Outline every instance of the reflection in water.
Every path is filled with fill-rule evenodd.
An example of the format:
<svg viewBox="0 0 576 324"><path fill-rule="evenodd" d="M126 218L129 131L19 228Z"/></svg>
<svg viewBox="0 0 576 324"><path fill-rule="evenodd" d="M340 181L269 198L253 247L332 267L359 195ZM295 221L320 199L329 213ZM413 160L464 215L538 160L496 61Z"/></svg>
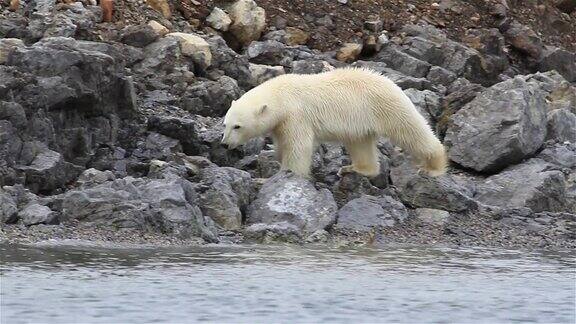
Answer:
<svg viewBox="0 0 576 324"><path fill-rule="evenodd" d="M115 248L58 244L30 247L0 244L0 271L1 323L58 322L106 323L115 322L271 322L457 322L554 322L571 323L575 322L574 303L575 297L574 256L566 252L533 253L509 250L432 248L342 249L322 247L303 248L295 246L214 246L187 248Z"/></svg>

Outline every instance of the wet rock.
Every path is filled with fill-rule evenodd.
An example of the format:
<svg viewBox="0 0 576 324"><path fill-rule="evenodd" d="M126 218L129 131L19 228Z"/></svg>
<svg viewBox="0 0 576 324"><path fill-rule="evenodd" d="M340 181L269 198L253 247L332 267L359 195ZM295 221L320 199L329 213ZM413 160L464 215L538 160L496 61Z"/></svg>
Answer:
<svg viewBox="0 0 576 324"><path fill-rule="evenodd" d="M15 38L2 38L4 39L0 39L0 64L4 64L7 61L8 55L13 48L20 47L24 47L24 43L22 40Z"/></svg>
<svg viewBox="0 0 576 324"><path fill-rule="evenodd" d="M499 28L505 38L506 42L510 44L515 49L527 55L536 60L540 59L544 50L544 45L542 41L534 31L528 27L512 20L507 20Z"/></svg>
<svg viewBox="0 0 576 324"><path fill-rule="evenodd" d="M576 54L560 48L552 47L547 47L543 52L540 60L537 65L538 71L548 71L555 70L563 76L567 81L574 82L576 81Z"/></svg>
<svg viewBox="0 0 576 324"><path fill-rule="evenodd" d="M148 24L141 24L143 25L129 26L125 27L121 32L121 41L126 44L137 47L144 47L155 41L160 35L153 27Z"/></svg>
<svg viewBox="0 0 576 324"><path fill-rule="evenodd" d="M399 166L392 168L390 175L392 184L398 188L402 202L414 208L427 208L438 209L451 212L462 212L477 206L477 204L472 198L472 192L467 188L456 182L450 175L446 175L434 178L424 175L419 175L418 173L409 162L405 162Z"/></svg>
<svg viewBox="0 0 576 324"><path fill-rule="evenodd" d="M266 25L265 19L266 15L264 9L258 6L256 2L252 0L236 0L228 9L229 15L232 20L232 24L229 29L229 30L239 42L241 44L245 46L251 42L259 39Z"/></svg>
<svg viewBox="0 0 576 324"><path fill-rule="evenodd" d="M166 37L170 37L178 39L181 49L181 53L185 56L191 57L195 64L199 66L200 70L204 70L210 66L212 62L212 55L210 47L206 40L196 35L187 33L181 33L177 32L175 33L171 33L166 35Z"/></svg>
<svg viewBox="0 0 576 324"><path fill-rule="evenodd" d="M362 51L362 44L352 43L346 43L340 48L338 50L336 54L336 59L339 61L349 63L355 61L359 56Z"/></svg>
<svg viewBox="0 0 576 324"><path fill-rule="evenodd" d="M563 173L550 164L540 159L531 159L523 164L511 167L496 175L489 177L482 185L478 187L478 191L474 198L485 204L503 207L527 207L535 212L548 211L558 212L566 211L567 204L565 182L565 177Z"/></svg>
<svg viewBox="0 0 576 324"><path fill-rule="evenodd" d="M250 204L247 210L247 225L260 223L269 224L274 224L286 222L297 227L299 231L305 235L308 235L318 230L326 228L334 223L336 216L337 206L330 192L326 189L317 190L311 182L290 172L281 172L276 175L265 182L257 196L256 200Z"/></svg>
<svg viewBox="0 0 576 324"><path fill-rule="evenodd" d="M217 240L216 232L210 220L204 218L199 208L194 204L195 194L191 183L182 179L138 179L130 177L126 177L92 187L68 191L64 196L62 204L62 218L64 222L72 220L116 228L131 228L145 231L150 230L173 235L182 238L188 238L192 236L198 236L210 241Z"/></svg>
<svg viewBox="0 0 576 324"><path fill-rule="evenodd" d="M155 116L151 116L148 120L148 129L178 140L182 146L184 152L188 155L197 155L200 149L197 136L195 129L195 122L191 119L173 117Z"/></svg>
<svg viewBox="0 0 576 324"><path fill-rule="evenodd" d="M205 216L209 217L213 220L225 230L236 230L240 228L242 224L242 211L248 206L252 194L251 177L247 172L227 167L220 168L215 166L207 168L201 170L199 175L200 185L195 188L198 194L197 203Z"/></svg>
<svg viewBox="0 0 576 324"><path fill-rule="evenodd" d="M58 214L50 209L49 207L34 203L35 204L30 204L18 212L18 217L23 224L27 226L35 225L40 224L58 224Z"/></svg>
<svg viewBox="0 0 576 324"><path fill-rule="evenodd" d="M77 178L77 183L84 186L92 186L104 183L108 181L116 180L114 173L109 170L103 171L98 170L93 168L91 168L82 172L82 174Z"/></svg>
<svg viewBox="0 0 576 324"><path fill-rule="evenodd" d="M250 70L252 74L252 78L255 80L256 84L260 84L264 82L277 76L285 74L284 66L272 66L257 64L250 64Z"/></svg>
<svg viewBox="0 0 576 324"><path fill-rule="evenodd" d="M259 223L248 226L244 231L244 235L247 240L251 240L266 244L267 243L276 243L280 242L293 243L298 243L302 241L302 234L300 229L296 226L287 222L278 222L280 223L269 224Z"/></svg>
<svg viewBox="0 0 576 324"><path fill-rule="evenodd" d="M235 80L227 76L221 76L215 81L206 81L198 82L187 88L182 100L184 109L194 114L205 116L218 117L223 117L230 107L232 101L238 99L243 93Z"/></svg>
<svg viewBox="0 0 576 324"><path fill-rule="evenodd" d="M223 10L215 6L210 15L206 18L206 22L213 28L220 31L224 32L228 31L232 21L229 15Z"/></svg>
<svg viewBox="0 0 576 324"><path fill-rule="evenodd" d="M546 133L546 109L545 94L536 82L527 82L527 77L516 77L493 86L482 93L453 115L451 124L446 133L445 142L449 148L449 156L451 160L465 167L482 172L496 172L511 164L517 163L526 157L534 153L542 146Z"/></svg>
<svg viewBox="0 0 576 324"><path fill-rule="evenodd" d="M290 67L294 57L294 53L285 45L277 41L271 40L270 41L256 42L252 42L246 51L247 54L250 60L255 63L270 65L277 65Z"/></svg>
<svg viewBox="0 0 576 324"><path fill-rule="evenodd" d="M297 60L292 63L292 73L297 74L315 74L332 70L334 67L327 62L322 60Z"/></svg>
<svg viewBox="0 0 576 324"><path fill-rule="evenodd" d="M341 231L353 231L366 232L384 227L391 227L405 220L408 216L408 212L405 206L400 202L389 196L380 196L378 197L365 195L349 202L340 209L337 214L337 222L335 229Z"/></svg>
<svg viewBox="0 0 576 324"><path fill-rule="evenodd" d="M552 139L559 142L567 142L576 143L576 115L565 109L557 109L548 113L547 120L547 138Z"/></svg>
<svg viewBox="0 0 576 324"><path fill-rule="evenodd" d="M414 212L417 220L426 224L436 225L440 226L445 225L448 221L450 214L446 211L436 209L424 208L417 208Z"/></svg>
<svg viewBox="0 0 576 324"><path fill-rule="evenodd" d="M0 223L15 223L18 218L17 214L18 210L16 202L10 194L5 191L0 187Z"/></svg>

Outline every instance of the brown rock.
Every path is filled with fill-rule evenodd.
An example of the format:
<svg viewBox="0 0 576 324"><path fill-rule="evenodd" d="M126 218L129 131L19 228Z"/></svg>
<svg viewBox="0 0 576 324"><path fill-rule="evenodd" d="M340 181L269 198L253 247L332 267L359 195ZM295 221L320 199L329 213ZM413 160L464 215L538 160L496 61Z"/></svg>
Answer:
<svg viewBox="0 0 576 324"><path fill-rule="evenodd" d="M542 41L532 29L515 21L506 21L500 26L500 30L503 34L507 43L517 50L527 54L533 59L537 59L541 58L544 48Z"/></svg>
<svg viewBox="0 0 576 324"><path fill-rule="evenodd" d="M266 17L265 10L257 5L255 1L251 0L238 0L228 8L229 15L233 22L229 30L239 43L245 46L251 42L259 39L266 25Z"/></svg>
<svg viewBox="0 0 576 324"><path fill-rule="evenodd" d="M12 0L10 1L9 10L12 11L16 11L18 10L20 5L20 1L18 0Z"/></svg>
<svg viewBox="0 0 576 324"><path fill-rule="evenodd" d="M572 0L556 0L556 7L562 11L569 14L576 10L576 1Z"/></svg>
<svg viewBox="0 0 576 324"><path fill-rule="evenodd" d="M113 18L113 11L114 5L113 0L100 0L100 5L102 9L102 13L103 21L106 22L112 22Z"/></svg>
<svg viewBox="0 0 576 324"><path fill-rule="evenodd" d="M166 18L170 18L171 16L171 10L169 4L166 0L146 0L146 3L155 10L159 12Z"/></svg>
<svg viewBox="0 0 576 324"><path fill-rule="evenodd" d="M353 43L345 43L344 46L339 49L336 54L336 59L342 62L346 62L348 63L356 60L360 54L362 50L362 46L361 44Z"/></svg>
<svg viewBox="0 0 576 324"><path fill-rule="evenodd" d="M310 37L309 33L306 32L298 28L292 27L286 27L285 31L286 31L285 41L287 45L292 46L299 45L303 45L307 43Z"/></svg>

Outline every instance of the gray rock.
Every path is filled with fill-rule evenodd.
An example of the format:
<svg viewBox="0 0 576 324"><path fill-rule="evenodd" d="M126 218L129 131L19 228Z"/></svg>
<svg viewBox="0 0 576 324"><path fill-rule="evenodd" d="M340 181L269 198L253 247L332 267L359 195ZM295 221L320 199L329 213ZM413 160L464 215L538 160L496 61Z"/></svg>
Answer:
<svg viewBox="0 0 576 324"><path fill-rule="evenodd" d="M220 168L215 166L207 168L201 170L199 175L200 183L196 190L198 193L197 203L205 216L209 217L213 220L225 230L235 230L240 229L242 222L242 212L249 204L252 193L251 177L247 172L227 167Z"/></svg>
<svg viewBox="0 0 576 324"><path fill-rule="evenodd" d="M405 206L400 202L389 196L376 197L365 195L349 202L340 209L337 214L337 223L334 229L341 230L348 230L366 232L380 228L393 226L400 222L404 221L408 216L408 212Z"/></svg>
<svg viewBox="0 0 576 324"><path fill-rule="evenodd" d="M541 58L537 65L539 71L547 71L554 70L561 74L567 81L574 82L576 81L576 54L560 48L552 47L548 47L542 54Z"/></svg>
<svg viewBox="0 0 576 324"><path fill-rule="evenodd" d="M94 186L94 187L71 190L64 195L62 205L62 218L64 222L74 220L115 228L132 228L140 230L150 230L173 235L183 238L198 236L210 241L217 241L216 232L210 220L204 218L201 211L194 203L196 197L192 184L184 179L138 179L130 177L126 177Z"/></svg>
<svg viewBox="0 0 576 324"><path fill-rule="evenodd" d="M474 198L485 204L503 207L527 207L531 209L535 212L548 211L558 212L566 211L567 205L565 178L564 174L552 165L540 159L532 159L524 163L510 168L498 174L487 178L483 184L478 186L478 191Z"/></svg>
<svg viewBox="0 0 576 324"><path fill-rule="evenodd" d="M5 191L0 187L0 223L15 223L18 218L17 214L18 210L16 202L10 194Z"/></svg>
<svg viewBox="0 0 576 324"><path fill-rule="evenodd" d="M284 67L280 66L272 66L257 64L250 64L250 69L253 78L258 85L264 82L277 76L285 74Z"/></svg>
<svg viewBox="0 0 576 324"><path fill-rule="evenodd" d="M311 59L309 60L299 60L293 61L292 66L292 74L315 74L328 71L334 68L330 63L322 60Z"/></svg>
<svg viewBox="0 0 576 324"><path fill-rule="evenodd" d="M215 6L210 15L206 18L206 22L213 28L224 32L228 30L232 22L231 18L228 15L225 11Z"/></svg>
<svg viewBox="0 0 576 324"><path fill-rule="evenodd" d="M251 74L249 70L249 59L244 55L240 55L230 48L228 46L225 40L219 36L214 36L206 40L209 44L212 55L212 67L223 71L228 76L238 81L239 86L245 90L254 86L254 82L251 78Z"/></svg>
<svg viewBox="0 0 576 324"><path fill-rule="evenodd" d="M426 76L430 70L431 66L430 64L426 62L409 55L410 54L405 53L392 43L387 43L376 56L375 60L386 63L390 68L412 77L422 78Z"/></svg>
<svg viewBox="0 0 576 324"><path fill-rule="evenodd" d="M253 0L238 0L231 4L227 11L232 21L229 30L241 45L247 45L256 40L259 39L266 25L265 16L266 18L265 10L257 5L257 3Z"/></svg>
<svg viewBox="0 0 576 324"><path fill-rule="evenodd" d="M469 189L455 181L450 175L446 175L435 178L419 174L408 161L397 167L392 168L390 175L392 184L399 189L400 197L403 203L414 208L427 208L438 209L453 212L462 212L476 207L477 203L472 198L472 193Z"/></svg>
<svg viewBox="0 0 576 324"><path fill-rule="evenodd" d="M499 28L504 36L506 41L510 46L519 51L526 54L533 59L537 60L541 58L545 48L543 42L534 31L527 26L523 25L516 21L512 20L506 20Z"/></svg>
<svg viewBox="0 0 576 324"><path fill-rule="evenodd" d="M152 43L144 48L144 55L145 57L143 61L136 65L136 69L142 73L147 73L151 74L160 72L167 73L173 72L176 66L181 65L184 59L180 49L179 40L174 37L166 37Z"/></svg>
<svg viewBox="0 0 576 324"><path fill-rule="evenodd" d="M160 35L156 31L153 27L148 24L143 24L139 25L128 26L121 30L121 41L126 44L137 47L144 47L155 41Z"/></svg>
<svg viewBox="0 0 576 324"><path fill-rule="evenodd" d="M569 111L565 109L557 109L548 113L547 120L547 139L551 139L560 142L565 142L576 143L576 115Z"/></svg>
<svg viewBox="0 0 576 324"><path fill-rule="evenodd" d="M265 182L257 196L257 199L248 206L246 222L250 225L259 223L272 224L286 222L297 227L304 237L318 230L325 229L335 222L337 207L331 193L326 189L317 190L309 180L299 177L290 172L281 172L276 175Z"/></svg>
<svg viewBox="0 0 576 324"><path fill-rule="evenodd" d="M432 126L435 122L435 116L441 111L440 104L440 96L433 92L429 90L420 91L415 89L408 89L403 92L410 98L410 99L417 109L427 120Z"/></svg>
<svg viewBox="0 0 576 324"><path fill-rule="evenodd" d="M526 157L534 153L542 146L546 133L546 108L545 94L536 82L527 82L525 77L516 77L493 86L478 96L453 115L451 124L446 133L445 142L449 148L449 156L451 160L465 167L482 172L496 172L511 164L517 163Z"/></svg>
<svg viewBox="0 0 576 324"><path fill-rule="evenodd" d="M84 186L92 186L115 180L115 175L110 170L102 171L92 168L82 171L82 174L77 178L77 183Z"/></svg>
<svg viewBox="0 0 576 324"><path fill-rule="evenodd" d="M215 81L208 81L198 82L187 88L183 98L183 108L192 113L204 116L217 117L223 117L230 107L232 101L238 99L243 93L235 80L227 76L221 76Z"/></svg>
<svg viewBox="0 0 576 324"><path fill-rule="evenodd" d="M58 214L50 209L49 207L38 204L30 204L18 212L18 217L24 225L28 226L40 224L58 224Z"/></svg>
<svg viewBox="0 0 576 324"><path fill-rule="evenodd" d="M432 66L429 71L426 77L426 79L433 83L434 84L449 85L454 81L456 80L456 75L452 72L448 70L438 66Z"/></svg>
<svg viewBox="0 0 576 324"><path fill-rule="evenodd" d="M402 89L407 89L414 88L412 89L422 90L429 89L434 90L433 84L425 78L419 77L414 77L406 75L388 67L387 63L379 62L362 61L358 61L354 63L353 62L352 66L367 68L373 70L382 74L390 79Z"/></svg>
<svg viewBox="0 0 576 324"><path fill-rule="evenodd" d="M503 56L483 54L476 50L457 42L451 40L440 30L432 26L406 25L402 30L409 35L403 42L402 49L405 53L415 58L433 65L441 67L454 73L458 77L462 76L473 82L485 85L490 85L498 81L498 77L508 66L507 61Z"/></svg>
<svg viewBox="0 0 576 324"><path fill-rule="evenodd" d="M184 152L188 155L197 155L200 150L200 146L196 131L195 120L184 118L157 116L151 116L148 120L148 129L178 140L182 146Z"/></svg>
<svg viewBox="0 0 576 324"><path fill-rule="evenodd" d="M24 173L26 177L26 184L33 192L50 192L63 186L77 177L81 173L80 168L64 161L63 156L59 153L46 148L43 144L36 148L38 151L29 165L21 166L17 168Z"/></svg>
<svg viewBox="0 0 576 324"><path fill-rule="evenodd" d="M557 144L551 147L545 148L537 157L547 162L555 165L561 168L576 169L576 143L572 143L570 144Z"/></svg>
<svg viewBox="0 0 576 324"><path fill-rule="evenodd" d="M247 55L251 62L260 64L280 66L290 67L295 56L294 51L284 44L270 39L269 41L253 42L249 45L246 51Z"/></svg>

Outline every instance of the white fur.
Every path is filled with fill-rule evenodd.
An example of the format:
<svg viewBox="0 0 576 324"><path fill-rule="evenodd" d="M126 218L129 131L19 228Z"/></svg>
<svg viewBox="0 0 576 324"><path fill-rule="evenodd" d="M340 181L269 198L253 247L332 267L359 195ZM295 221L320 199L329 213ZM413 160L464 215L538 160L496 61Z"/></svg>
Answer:
<svg viewBox="0 0 576 324"><path fill-rule="evenodd" d="M251 138L272 133L275 147L283 169L288 169L300 175L308 175L315 146L322 142L339 142L344 144L352 160L352 166L345 167L346 171L352 170L368 176L376 176L379 172L378 152L376 145L379 136L387 137L414 157L419 164L433 176L445 173L446 159L444 148L431 129L427 122L400 88L387 78L375 72L365 69L345 68L312 75L303 75L291 74L278 76L249 91L232 104L224 119L225 131L222 142L232 148L245 143Z"/></svg>

